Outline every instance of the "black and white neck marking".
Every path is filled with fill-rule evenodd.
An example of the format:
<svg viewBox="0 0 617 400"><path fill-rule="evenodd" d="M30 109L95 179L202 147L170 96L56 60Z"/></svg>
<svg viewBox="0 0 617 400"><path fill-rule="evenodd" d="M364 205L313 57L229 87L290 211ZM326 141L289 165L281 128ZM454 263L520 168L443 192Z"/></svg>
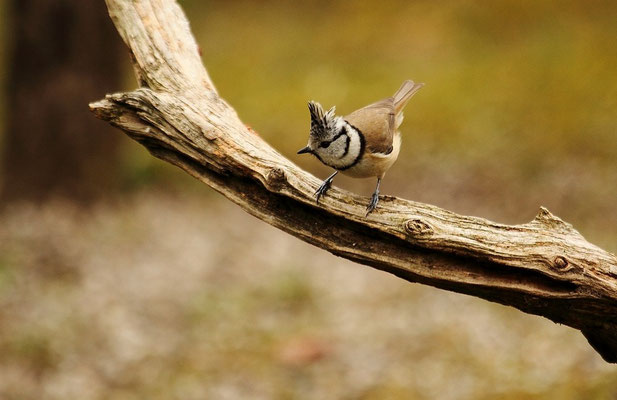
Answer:
<svg viewBox="0 0 617 400"><path fill-rule="evenodd" d="M363 155L365 147L365 142L363 134L356 128L346 121L341 119L338 133L329 140L321 141L313 152L318 159L326 165L338 170L345 170L350 168L357 164Z"/></svg>

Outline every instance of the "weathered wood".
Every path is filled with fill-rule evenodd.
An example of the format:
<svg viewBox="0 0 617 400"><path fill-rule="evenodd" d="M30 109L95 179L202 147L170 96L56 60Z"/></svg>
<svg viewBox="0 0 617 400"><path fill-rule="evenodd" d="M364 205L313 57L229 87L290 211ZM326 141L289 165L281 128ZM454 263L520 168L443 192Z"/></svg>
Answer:
<svg viewBox="0 0 617 400"><path fill-rule="evenodd" d="M200 59L199 52L184 15L175 0L106 0L109 10L118 30L130 49L141 88L129 93L114 94L89 105L96 115L123 130L157 157L176 165L221 193L253 215L299 238L342 257L392 273L404 279L475 296L517 308L581 330L595 349L609 362L617 362L617 257L588 242L570 225L543 208L532 222L512 226L495 223L482 218L458 215L434 206L386 196L376 211L365 219L366 198L335 188L317 206L312 195L321 182L283 157L240 121L235 112L217 93Z"/></svg>

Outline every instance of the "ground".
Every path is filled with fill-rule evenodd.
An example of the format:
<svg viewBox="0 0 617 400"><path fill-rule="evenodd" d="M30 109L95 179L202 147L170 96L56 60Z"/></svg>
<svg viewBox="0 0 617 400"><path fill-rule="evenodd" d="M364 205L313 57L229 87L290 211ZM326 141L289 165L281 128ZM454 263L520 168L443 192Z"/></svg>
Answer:
<svg viewBox="0 0 617 400"><path fill-rule="evenodd" d="M183 196L147 189L85 209L58 200L40 207L25 204L10 206L0 218L0 399L205 399L528 399L603 399L615 394L617 373L594 352L579 332L538 317L474 298L406 282L391 275L344 260L291 237L250 216L215 193Z"/></svg>

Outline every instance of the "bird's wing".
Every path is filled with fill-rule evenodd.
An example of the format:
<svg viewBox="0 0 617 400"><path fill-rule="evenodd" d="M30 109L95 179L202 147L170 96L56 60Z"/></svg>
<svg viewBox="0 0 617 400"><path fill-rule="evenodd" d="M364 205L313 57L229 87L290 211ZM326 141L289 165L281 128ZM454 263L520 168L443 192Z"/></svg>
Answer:
<svg viewBox="0 0 617 400"><path fill-rule="evenodd" d="M360 131L364 136L367 150L373 153L380 153L389 154L393 148L393 137L395 129L394 99L391 97L377 102L349 114L343 118Z"/></svg>
<svg viewBox="0 0 617 400"><path fill-rule="evenodd" d="M389 97L366 106L352 113L345 117L347 121L361 131L365 138L367 149L374 153L380 153L389 154L393 148L393 140L394 134L400 125L403 119L403 109L409 100L424 84L406 80L392 97Z"/></svg>

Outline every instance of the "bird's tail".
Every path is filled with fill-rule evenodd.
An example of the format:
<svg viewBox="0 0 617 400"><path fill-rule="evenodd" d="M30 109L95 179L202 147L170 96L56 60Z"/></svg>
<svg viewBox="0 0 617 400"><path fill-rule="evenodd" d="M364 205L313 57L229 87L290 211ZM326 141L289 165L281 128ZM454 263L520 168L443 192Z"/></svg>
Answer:
<svg viewBox="0 0 617 400"><path fill-rule="evenodd" d="M418 90L424 86L424 83L415 83L411 80L406 80L397 91L393 96L394 104L395 114L399 114L403 109L406 105L409 100Z"/></svg>

